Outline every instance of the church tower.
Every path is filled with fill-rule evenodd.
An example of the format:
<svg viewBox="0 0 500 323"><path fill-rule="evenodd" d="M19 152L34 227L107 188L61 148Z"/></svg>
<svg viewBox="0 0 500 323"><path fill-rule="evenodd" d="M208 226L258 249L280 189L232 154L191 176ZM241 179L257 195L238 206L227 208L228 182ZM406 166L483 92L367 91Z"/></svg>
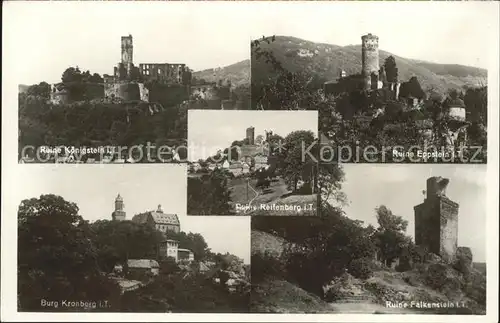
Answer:
<svg viewBox="0 0 500 323"><path fill-rule="evenodd" d="M112 214L112 220L115 221L120 221L125 220L126 216L126 212L124 211L124 207L123 198L118 194L115 200L115 209L113 213Z"/></svg>

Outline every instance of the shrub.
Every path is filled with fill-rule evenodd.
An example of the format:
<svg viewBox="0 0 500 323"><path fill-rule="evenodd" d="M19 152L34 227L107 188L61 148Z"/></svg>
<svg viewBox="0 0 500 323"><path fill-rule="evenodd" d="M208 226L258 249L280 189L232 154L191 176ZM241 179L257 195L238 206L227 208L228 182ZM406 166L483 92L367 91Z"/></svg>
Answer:
<svg viewBox="0 0 500 323"><path fill-rule="evenodd" d="M251 273L253 282L258 282L263 280L267 277L285 277L285 270L284 266L278 258L274 257L268 252L264 254L260 253L252 255L251 260Z"/></svg>
<svg viewBox="0 0 500 323"><path fill-rule="evenodd" d="M349 273L353 276L360 279L368 279L372 274L372 268L371 259L365 258L359 258L351 261L348 267Z"/></svg>
<svg viewBox="0 0 500 323"><path fill-rule="evenodd" d="M428 266L427 271L426 280L426 284L434 289L439 289L443 286L445 281L447 277L447 266L443 264L435 263L437 264L432 264Z"/></svg>
<svg viewBox="0 0 500 323"><path fill-rule="evenodd" d="M410 257L402 256L400 259L399 264L395 267L396 271L401 272L407 271L412 269L412 263Z"/></svg>

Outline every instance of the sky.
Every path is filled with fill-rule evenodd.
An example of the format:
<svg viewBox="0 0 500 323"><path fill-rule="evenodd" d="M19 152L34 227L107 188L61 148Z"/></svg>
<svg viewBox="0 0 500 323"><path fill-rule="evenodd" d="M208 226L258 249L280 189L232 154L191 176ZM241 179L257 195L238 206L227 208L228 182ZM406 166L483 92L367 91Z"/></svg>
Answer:
<svg viewBox="0 0 500 323"><path fill-rule="evenodd" d="M34 197L38 198L41 194L55 194L61 196L68 201L74 202L79 206L81 216L86 220L93 222L100 219L111 220L111 214L114 210L114 202L118 192L122 197L125 205L126 219L131 220L134 215L143 212L156 210L160 203L165 213L174 213L178 215L181 225L181 231L202 234L212 251L223 253L228 252L244 259L245 263L250 263L250 218L239 216L186 216L187 169L185 165L137 165L133 164L123 165L52 165L44 164L25 167L19 167L18 178L29 179L29 185L25 185L22 190L16 190L16 199L18 206L22 200Z"/></svg>
<svg viewBox="0 0 500 323"><path fill-rule="evenodd" d="M205 159L216 154L219 149L222 150L229 147L233 141L246 139L246 129L250 127L255 127L255 139L258 135L262 135L265 139L265 131L273 131L273 133L285 137L293 131L301 130L312 131L317 138L318 126L318 111L256 111L242 110L238 111L234 110L188 110L188 161L196 161L200 159Z"/></svg>
<svg viewBox="0 0 500 323"><path fill-rule="evenodd" d="M342 190L348 197L350 205L343 208L349 218L360 220L378 227L375 208L381 205L388 207L393 213L402 217L408 221L407 233L414 238L414 206L423 202L425 197L422 192L426 187L426 179L432 176L441 176L450 180L446 192L446 196L459 204L458 222L458 246L467 246L471 248L474 262L486 262L486 230L487 226L486 215L486 165L454 165L408 164L343 164L346 176Z"/></svg>
<svg viewBox="0 0 500 323"><path fill-rule="evenodd" d="M452 63L488 68L491 57L491 43L498 40L498 3L469 1L463 2L387 2L383 3L365 2L214 2L134 2L95 1L47 2L10 1L3 4L3 38L4 58L16 65L18 84L34 84L42 81L59 82L62 72L69 66L77 66L92 72L112 74L114 65L120 60L120 37L130 34L134 36L134 63L184 63L194 70L222 67L250 58L250 40L263 36L276 35L292 36L311 41L340 45L360 44L362 35L370 32L380 37L380 48L399 56L441 63Z"/></svg>

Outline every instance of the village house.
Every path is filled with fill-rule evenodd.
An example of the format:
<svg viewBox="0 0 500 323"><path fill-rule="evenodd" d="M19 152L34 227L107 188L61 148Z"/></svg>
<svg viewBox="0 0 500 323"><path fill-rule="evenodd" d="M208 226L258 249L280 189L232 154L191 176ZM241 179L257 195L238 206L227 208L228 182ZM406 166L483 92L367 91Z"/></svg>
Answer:
<svg viewBox="0 0 500 323"><path fill-rule="evenodd" d="M178 248L178 251L177 256L179 261L194 261L194 253L190 250L188 249Z"/></svg>
<svg viewBox="0 0 500 323"><path fill-rule="evenodd" d="M243 162L235 162L229 165L229 170L234 176L238 176L249 173L250 171L250 167L247 163Z"/></svg>
<svg viewBox="0 0 500 323"><path fill-rule="evenodd" d="M254 157L254 169L257 170L261 168L266 168L268 165L268 157L261 154L259 154Z"/></svg>
<svg viewBox="0 0 500 323"><path fill-rule="evenodd" d="M178 249L178 241L171 239L166 239L159 244L159 256L161 259L165 259L168 257L175 259L176 263L179 259L178 254L179 247Z"/></svg>
<svg viewBox="0 0 500 323"><path fill-rule="evenodd" d="M150 278L159 274L159 265L157 261L149 259L129 259L127 262L127 278L131 279L140 280L146 280Z"/></svg>

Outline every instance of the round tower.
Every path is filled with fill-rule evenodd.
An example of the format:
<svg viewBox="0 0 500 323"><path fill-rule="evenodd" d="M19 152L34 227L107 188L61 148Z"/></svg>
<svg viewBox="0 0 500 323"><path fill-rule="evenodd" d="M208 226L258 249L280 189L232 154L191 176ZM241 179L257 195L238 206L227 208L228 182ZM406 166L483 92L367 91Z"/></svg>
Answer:
<svg viewBox="0 0 500 323"><path fill-rule="evenodd" d="M361 37L362 41L362 75L364 79L364 86L365 90L369 90L371 87L372 79L374 74L378 79L379 69L379 37L370 33Z"/></svg>

